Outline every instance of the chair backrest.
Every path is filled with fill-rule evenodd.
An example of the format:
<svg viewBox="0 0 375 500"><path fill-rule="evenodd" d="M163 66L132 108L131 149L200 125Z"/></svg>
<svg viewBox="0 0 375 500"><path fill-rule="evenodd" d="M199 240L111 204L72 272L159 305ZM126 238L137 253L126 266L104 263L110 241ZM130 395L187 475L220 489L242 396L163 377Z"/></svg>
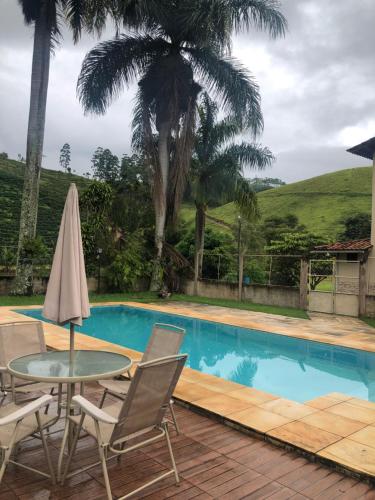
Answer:
<svg viewBox="0 0 375 500"><path fill-rule="evenodd" d="M128 393L119 415L119 422L114 428L110 441L112 443L138 433L142 433L161 425L169 402L179 378L188 355L179 355L169 356L144 363L140 363L131 382Z"/></svg>
<svg viewBox="0 0 375 500"><path fill-rule="evenodd" d="M153 328L151 336L142 358L142 363L163 357L178 354L185 334L185 330L175 326L166 324L156 323Z"/></svg>
<svg viewBox="0 0 375 500"><path fill-rule="evenodd" d="M9 323L0 324L0 366L6 367L9 362L14 358L30 354L46 351L46 347L42 323L39 321L27 321L23 322ZM5 374L4 373L3 378L6 384L10 384L10 376Z"/></svg>

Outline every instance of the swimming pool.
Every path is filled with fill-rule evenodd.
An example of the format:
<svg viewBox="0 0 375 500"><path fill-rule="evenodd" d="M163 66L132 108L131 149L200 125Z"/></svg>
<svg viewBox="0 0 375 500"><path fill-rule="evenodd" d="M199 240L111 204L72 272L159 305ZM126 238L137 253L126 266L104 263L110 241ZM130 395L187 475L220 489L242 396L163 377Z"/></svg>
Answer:
<svg viewBox="0 0 375 500"><path fill-rule="evenodd" d="M300 402L306 401L331 392L339 392L375 402L375 353L367 352L243 328L176 315L121 305L91 307L91 314L80 330L93 337L98 338L139 351L144 351L150 335L153 324L157 322L173 324L185 328L187 332L181 350L189 354L188 365L193 369ZM42 319L41 309L16 311L34 318Z"/></svg>

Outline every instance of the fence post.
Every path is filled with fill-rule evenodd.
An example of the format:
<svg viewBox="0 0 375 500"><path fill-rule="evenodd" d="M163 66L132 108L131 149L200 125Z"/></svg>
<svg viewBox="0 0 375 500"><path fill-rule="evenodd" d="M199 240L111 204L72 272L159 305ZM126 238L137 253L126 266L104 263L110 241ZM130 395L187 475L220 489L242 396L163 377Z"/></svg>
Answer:
<svg viewBox="0 0 375 500"><path fill-rule="evenodd" d="M366 314L366 299L367 285L366 274L367 262L367 258L364 258L360 260L359 267L359 316L365 316Z"/></svg>
<svg viewBox="0 0 375 500"><path fill-rule="evenodd" d="M199 271L200 257L200 253L198 250L196 253L195 251L194 268L194 283L193 292L196 297L198 294L198 279Z"/></svg>
<svg viewBox="0 0 375 500"><path fill-rule="evenodd" d="M238 264L239 268L238 269L238 300L240 301L242 300L243 282L243 275L244 259L244 255L241 253L239 253Z"/></svg>
<svg viewBox="0 0 375 500"><path fill-rule="evenodd" d="M299 298L299 304L301 309L306 310L307 310L308 306L307 294L308 290L308 263L307 259L302 258L301 260L300 271L300 275Z"/></svg>

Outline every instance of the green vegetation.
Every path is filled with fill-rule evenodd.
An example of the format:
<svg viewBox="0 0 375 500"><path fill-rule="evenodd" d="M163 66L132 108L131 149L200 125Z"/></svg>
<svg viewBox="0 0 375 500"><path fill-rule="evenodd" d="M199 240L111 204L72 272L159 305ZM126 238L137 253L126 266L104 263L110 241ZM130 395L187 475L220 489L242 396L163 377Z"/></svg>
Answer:
<svg viewBox="0 0 375 500"><path fill-rule="evenodd" d="M54 244L59 226L67 192L71 182L75 182L79 190L87 187L90 181L82 177L53 170L46 169L42 169L41 173L37 233L43 240L48 247ZM1 187L0 198L0 234L2 247L12 247L17 246L19 227L19 222L25 164L14 160L4 159L0 159L0 183Z"/></svg>
<svg viewBox="0 0 375 500"><path fill-rule="evenodd" d="M365 317L361 317L360 319L367 324L372 327L375 328L375 318Z"/></svg>
<svg viewBox="0 0 375 500"><path fill-rule="evenodd" d="M371 213L371 183L372 171L371 166L351 169L342 170L284 186L259 193L258 198L259 206L263 220L276 214L282 217L291 214L297 216L300 224L305 225L307 230L327 237L333 240L345 230L343 220L349 216L358 213ZM232 202L219 207L208 210L208 215L221 220L232 225L239 213ZM186 205L181 213L181 217L188 225L192 225L194 220L194 208ZM209 226L213 224L210 220L206 221Z"/></svg>
<svg viewBox="0 0 375 500"><path fill-rule="evenodd" d="M248 302L239 302L235 300L219 299L214 299L205 297L191 296L180 294L174 294L168 299L159 299L156 293L152 292L140 292L136 293L100 294L90 294L90 303L103 302L130 301L145 303L187 302L204 304L245 310L285 316L303 319L310 319L305 311L299 309L264 305ZM44 296L38 295L36 296L0 296L0 306L37 305L43 304L44 300Z"/></svg>

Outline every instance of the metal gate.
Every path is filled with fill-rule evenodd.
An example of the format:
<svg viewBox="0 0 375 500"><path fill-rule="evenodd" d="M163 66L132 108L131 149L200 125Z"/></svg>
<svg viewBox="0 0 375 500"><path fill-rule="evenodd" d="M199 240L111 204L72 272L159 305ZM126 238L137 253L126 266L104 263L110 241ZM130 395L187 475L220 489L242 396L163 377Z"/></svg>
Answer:
<svg viewBox="0 0 375 500"><path fill-rule="evenodd" d="M330 259L311 259L309 263L308 282L308 288L309 294L308 299L309 307L309 311L352 316L358 316L359 310L359 261L339 260L334 258Z"/></svg>

